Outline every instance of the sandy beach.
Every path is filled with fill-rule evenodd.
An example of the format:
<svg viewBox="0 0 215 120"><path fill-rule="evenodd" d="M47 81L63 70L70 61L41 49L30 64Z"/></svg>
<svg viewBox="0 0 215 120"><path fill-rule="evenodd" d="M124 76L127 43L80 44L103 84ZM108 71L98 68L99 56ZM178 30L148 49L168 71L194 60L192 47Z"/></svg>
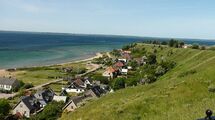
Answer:
<svg viewBox="0 0 215 120"><path fill-rule="evenodd" d="M104 56L100 53L96 53L96 55L95 56L84 59L74 61L62 63L57 64L45 65L42 66L48 66L59 65L63 65L67 64L76 63L90 61L96 58L98 58ZM0 69L0 77L5 77L14 76L13 73L14 72L10 72L5 69ZM31 66L34 67L40 67L38 66Z"/></svg>

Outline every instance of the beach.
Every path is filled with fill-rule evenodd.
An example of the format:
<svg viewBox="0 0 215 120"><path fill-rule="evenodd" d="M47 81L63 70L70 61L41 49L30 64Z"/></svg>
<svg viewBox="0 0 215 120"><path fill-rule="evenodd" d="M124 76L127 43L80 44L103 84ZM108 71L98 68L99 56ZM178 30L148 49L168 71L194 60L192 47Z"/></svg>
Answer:
<svg viewBox="0 0 215 120"><path fill-rule="evenodd" d="M83 59L73 61L69 62L67 62L56 64L47 65L37 66L31 66L28 68L36 67L40 67L44 66L48 67L49 66L60 65L64 65L68 64L77 63L83 62L90 61L96 58L102 57L102 53L96 53L94 56ZM7 71L7 69L0 69L0 77L6 77L13 76L16 75L12 72ZM14 69L18 69L16 68L11 68Z"/></svg>

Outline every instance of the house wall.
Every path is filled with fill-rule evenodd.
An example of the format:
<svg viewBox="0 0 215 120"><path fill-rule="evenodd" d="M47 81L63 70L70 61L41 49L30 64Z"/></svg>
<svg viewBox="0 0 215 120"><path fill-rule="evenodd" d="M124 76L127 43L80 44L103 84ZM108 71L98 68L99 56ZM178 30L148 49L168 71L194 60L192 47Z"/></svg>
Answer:
<svg viewBox="0 0 215 120"><path fill-rule="evenodd" d="M13 110L13 114L15 114L19 113L23 116L27 117L28 119L30 116L30 111L27 107L23 102L20 102Z"/></svg>
<svg viewBox="0 0 215 120"><path fill-rule="evenodd" d="M106 73L105 71L102 75L105 77L109 77L113 78L114 74L113 76L113 73L110 73L106 71Z"/></svg>
<svg viewBox="0 0 215 120"><path fill-rule="evenodd" d="M6 90L10 91L12 88L12 86L10 85L0 85L0 89Z"/></svg>
<svg viewBox="0 0 215 120"><path fill-rule="evenodd" d="M97 97L95 93L91 90L89 90L84 94L88 96L89 95L90 95L94 98L95 97L96 98Z"/></svg>
<svg viewBox="0 0 215 120"><path fill-rule="evenodd" d="M79 93L83 93L84 91L84 89L78 89L66 88L62 88L65 89L66 92L71 93L69 92Z"/></svg>
<svg viewBox="0 0 215 120"><path fill-rule="evenodd" d="M65 110L69 111L73 111L78 107L73 103L75 102L71 102L65 109Z"/></svg>

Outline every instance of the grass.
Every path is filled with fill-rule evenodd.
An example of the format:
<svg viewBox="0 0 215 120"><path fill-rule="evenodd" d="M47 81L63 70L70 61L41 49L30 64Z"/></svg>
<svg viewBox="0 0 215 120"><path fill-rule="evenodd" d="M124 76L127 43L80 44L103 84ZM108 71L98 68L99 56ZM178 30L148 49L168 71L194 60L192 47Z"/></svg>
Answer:
<svg viewBox="0 0 215 120"><path fill-rule="evenodd" d="M54 83L53 83L47 86L47 87L51 88L54 92L58 94L61 93L62 89L63 86L64 88L67 84L67 82L65 81L60 81L62 82Z"/></svg>
<svg viewBox="0 0 215 120"><path fill-rule="evenodd" d="M15 77L19 80L21 80L25 83L31 83L35 86L43 84L51 81L54 80L59 77L67 76L67 74L58 69L61 69L63 67L73 67L74 69L78 68L82 68L86 67L86 62L81 62L79 63L69 63L61 65L46 66L40 67L38 67L22 68L18 69L15 73L13 73Z"/></svg>
<svg viewBox="0 0 215 120"><path fill-rule="evenodd" d="M61 118L61 120L77 119L86 120L153 120L188 120L200 118L205 116L205 110L209 108L215 111L215 93L209 92L209 88L213 85L215 85L215 51L203 50L185 49L169 48L165 47L162 51L158 48L158 56L163 56L167 59L176 61L177 65L175 68L168 72L157 81L155 83L147 85L139 85L135 87L131 87L117 91L106 95L97 100L91 102L71 113L64 113ZM142 44L137 47L144 47L148 50L152 50L152 46L148 45L142 45ZM169 56L167 54L169 50L173 51L173 54ZM179 76L184 73L183 77Z"/></svg>

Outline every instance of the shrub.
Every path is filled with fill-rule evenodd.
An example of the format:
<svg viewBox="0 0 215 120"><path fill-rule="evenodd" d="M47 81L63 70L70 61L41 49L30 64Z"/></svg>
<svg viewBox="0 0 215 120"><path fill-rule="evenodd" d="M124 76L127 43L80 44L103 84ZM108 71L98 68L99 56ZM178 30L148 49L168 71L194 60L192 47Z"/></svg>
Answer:
<svg viewBox="0 0 215 120"><path fill-rule="evenodd" d="M125 79L123 78L116 78L115 80L114 78L113 85L112 86L114 90L116 90L120 89L125 88Z"/></svg>
<svg viewBox="0 0 215 120"><path fill-rule="evenodd" d="M149 64L156 64L157 63L156 56L155 54L150 54L150 56L149 54L147 58L149 59L147 59Z"/></svg>
<svg viewBox="0 0 215 120"><path fill-rule="evenodd" d="M138 81L138 78L133 77L131 78L126 79L126 82L127 86L136 86Z"/></svg>
<svg viewBox="0 0 215 120"><path fill-rule="evenodd" d="M23 87L23 88L28 89L33 87L33 84L31 83L26 83Z"/></svg>
<svg viewBox="0 0 215 120"><path fill-rule="evenodd" d="M215 92L215 85L211 85L208 87L208 91L211 92Z"/></svg>
<svg viewBox="0 0 215 120"><path fill-rule="evenodd" d="M9 113L11 107L8 101L9 100L4 99L0 99L0 119L3 120Z"/></svg>
<svg viewBox="0 0 215 120"><path fill-rule="evenodd" d="M101 75L94 75L90 77L94 80L95 80L99 81L104 84L109 84L108 78Z"/></svg>
<svg viewBox="0 0 215 120"><path fill-rule="evenodd" d="M191 48L194 49L199 49L199 45L197 44L193 44Z"/></svg>
<svg viewBox="0 0 215 120"><path fill-rule="evenodd" d="M34 120L55 120L59 118L61 116L62 110L63 104L64 106L63 102L58 102L54 101L45 106L43 111L37 115L32 118Z"/></svg>

